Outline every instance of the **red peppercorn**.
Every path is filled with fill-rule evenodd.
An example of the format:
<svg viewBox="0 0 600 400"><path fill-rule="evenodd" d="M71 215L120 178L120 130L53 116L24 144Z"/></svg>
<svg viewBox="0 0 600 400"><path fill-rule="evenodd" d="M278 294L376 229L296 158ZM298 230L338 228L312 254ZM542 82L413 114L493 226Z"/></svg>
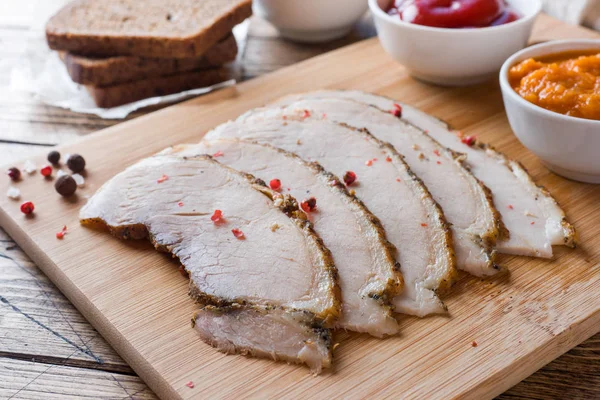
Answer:
<svg viewBox="0 0 600 400"><path fill-rule="evenodd" d="M211 220L216 223L217 222L219 222L222 218L222 211L217 209L217 211L216 209L211 217Z"/></svg>
<svg viewBox="0 0 600 400"><path fill-rule="evenodd" d="M508 207L508 209L512 210L515 208L513 207L515 206L511 205L506 206Z"/></svg>
<svg viewBox="0 0 600 400"><path fill-rule="evenodd" d="M45 165L47 166L43 166L40 170L41 175L45 177L49 177L52 173L52 167L49 165Z"/></svg>
<svg viewBox="0 0 600 400"><path fill-rule="evenodd" d="M311 198L303 200L301 203L301 208L307 213L311 212L315 210L317 206L317 202L315 198L311 196Z"/></svg>
<svg viewBox="0 0 600 400"><path fill-rule="evenodd" d="M272 179L269 183L271 189L276 191L280 190L281 186L281 181L278 179Z"/></svg>
<svg viewBox="0 0 600 400"><path fill-rule="evenodd" d="M15 167L11 167L7 172L7 175L12 179L10 180L16 181L20 179L21 175L21 173L19 169Z"/></svg>
<svg viewBox="0 0 600 400"><path fill-rule="evenodd" d="M157 181L157 183L162 183L168 180L169 179L168 176L163 174Z"/></svg>
<svg viewBox="0 0 600 400"><path fill-rule="evenodd" d="M353 184L356 180L357 179L357 175L352 171L346 171L346 172L343 177L343 179L346 185L349 186Z"/></svg>
<svg viewBox="0 0 600 400"><path fill-rule="evenodd" d="M429 225L425 223L421 223L422 228L423 227L427 227Z"/></svg>
<svg viewBox="0 0 600 400"><path fill-rule="evenodd" d="M195 386L193 382L192 381L188 381L190 382L186 383L186 386L190 388L194 388Z"/></svg>
<svg viewBox="0 0 600 400"><path fill-rule="evenodd" d="M476 137L474 136L468 136L461 139L461 142L469 146L473 146L474 145L476 141Z"/></svg>
<svg viewBox="0 0 600 400"><path fill-rule="evenodd" d="M27 215L32 214L35 208L33 203L29 201L21 204L20 208L21 212Z"/></svg>
<svg viewBox="0 0 600 400"><path fill-rule="evenodd" d="M245 236L243 232L239 229L236 228L232 229L232 231L233 234L236 238L241 240L245 238Z"/></svg>
<svg viewBox="0 0 600 400"><path fill-rule="evenodd" d="M311 116L311 114L309 110L304 110L303 117L303 118L307 118Z"/></svg>
<svg viewBox="0 0 600 400"><path fill-rule="evenodd" d="M387 158L386 156L386 162L392 162L392 158L388 156Z"/></svg>
<svg viewBox="0 0 600 400"><path fill-rule="evenodd" d="M59 239L63 239L66 233L67 233L67 229L66 225L64 226L63 226L62 230L56 233L56 238Z"/></svg>
<svg viewBox="0 0 600 400"><path fill-rule="evenodd" d="M393 106L393 109L389 112L393 115L397 117L401 117L402 115L402 109L401 105L395 103Z"/></svg>
<svg viewBox="0 0 600 400"><path fill-rule="evenodd" d="M372 166L373 162L373 160L367 160L365 163L366 166Z"/></svg>
<svg viewBox="0 0 600 400"><path fill-rule="evenodd" d="M438 149L436 149L432 152L437 156L440 157L441 155Z"/></svg>

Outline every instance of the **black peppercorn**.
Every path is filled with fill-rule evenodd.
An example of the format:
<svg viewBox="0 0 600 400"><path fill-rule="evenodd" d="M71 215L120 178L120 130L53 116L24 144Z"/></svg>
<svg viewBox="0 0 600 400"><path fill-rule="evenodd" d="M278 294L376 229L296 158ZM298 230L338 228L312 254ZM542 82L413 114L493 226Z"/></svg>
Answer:
<svg viewBox="0 0 600 400"><path fill-rule="evenodd" d="M56 180L54 185L56 190L60 195L65 196L70 196L74 194L77 188L77 185L73 177L69 175L63 175Z"/></svg>
<svg viewBox="0 0 600 400"><path fill-rule="evenodd" d="M57 151L52 151L48 154L47 159L51 164L56 165L59 163L61 156L61 154Z"/></svg>
<svg viewBox="0 0 600 400"><path fill-rule="evenodd" d="M69 169L75 173L79 173L83 171L85 169L86 163L84 159L81 155L77 154L72 154L74 155L70 155L67 161L67 165Z"/></svg>
<svg viewBox="0 0 600 400"><path fill-rule="evenodd" d="M19 169L15 167L11 167L7 172L7 175L14 181L16 181L20 179L21 175L21 173Z"/></svg>

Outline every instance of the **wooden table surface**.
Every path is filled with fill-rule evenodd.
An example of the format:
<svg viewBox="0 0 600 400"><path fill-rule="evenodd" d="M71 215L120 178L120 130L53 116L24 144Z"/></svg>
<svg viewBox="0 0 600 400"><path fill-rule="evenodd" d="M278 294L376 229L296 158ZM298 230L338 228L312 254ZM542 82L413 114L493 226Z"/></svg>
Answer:
<svg viewBox="0 0 600 400"><path fill-rule="evenodd" d="M152 392L30 260L0 227L0 399L46 399L71 398L104 399L156 399ZM27 41L39 33L31 29L30 13L37 3L33 0L3 1L0 7L0 125L0 165L25 158L52 145L69 141L120 122L83 115L44 105L24 94L9 91L10 67L16 64ZM545 367L498 398L500 399L585 399L600 398L600 333ZM362 22L350 37L324 45L300 45L280 40L271 26L254 17L250 24L248 36L238 63L243 79L248 79L372 35L374 31L368 19ZM127 118L135 118L153 110L135 112Z"/></svg>

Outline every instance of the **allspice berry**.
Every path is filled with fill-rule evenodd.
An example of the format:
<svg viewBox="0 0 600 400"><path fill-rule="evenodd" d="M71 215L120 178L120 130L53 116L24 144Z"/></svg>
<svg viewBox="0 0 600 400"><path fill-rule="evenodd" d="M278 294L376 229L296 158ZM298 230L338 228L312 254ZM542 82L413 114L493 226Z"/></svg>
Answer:
<svg viewBox="0 0 600 400"><path fill-rule="evenodd" d="M86 163L84 159L81 155L77 154L72 154L74 155L70 155L67 161L67 165L69 169L75 173L79 173L83 171L85 169Z"/></svg>
<svg viewBox="0 0 600 400"><path fill-rule="evenodd" d="M77 189L77 184L73 177L69 175L63 175L56 179L54 186L57 192L61 195L66 197L74 194Z"/></svg>
<svg viewBox="0 0 600 400"><path fill-rule="evenodd" d="M52 151L48 154L47 159L51 164L56 165L59 163L61 156L61 154L57 151Z"/></svg>

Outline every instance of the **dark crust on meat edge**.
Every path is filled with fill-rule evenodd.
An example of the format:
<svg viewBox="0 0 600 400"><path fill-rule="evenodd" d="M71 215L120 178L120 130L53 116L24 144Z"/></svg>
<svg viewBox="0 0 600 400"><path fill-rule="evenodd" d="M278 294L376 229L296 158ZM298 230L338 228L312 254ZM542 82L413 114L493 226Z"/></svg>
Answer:
<svg viewBox="0 0 600 400"><path fill-rule="evenodd" d="M542 195L553 201L563 213L561 224L565 233L564 238L564 245L571 248L575 248L578 241L578 235L573 225L568 220L564 211L558 202L546 188L535 183L535 182L527 170L520 162L513 160L490 144L489 144L476 140L475 146L484 151L490 151L500 158L506 161L508 168L514 171L510 165L514 163L519 168L524 172L533 185L539 189ZM503 222L500 228L500 233L499 240L508 239L510 234ZM456 129L452 127L452 125L437 117L431 116L441 123L443 125L450 131L456 131ZM392 102L396 102L397 100L378 94L376 96L388 99Z"/></svg>
<svg viewBox="0 0 600 400"><path fill-rule="evenodd" d="M371 134L367 129L363 128L359 129L343 123L337 123L337 124L367 137L382 149L388 152L392 159L403 166L409 175L423 194L423 198L428 199L432 204L435 211L435 215L428 215L430 219L435 221L445 234L444 243L444 248L448 262L448 270L445 276L441 281L439 286L434 291L439 294L444 292L450 288L456 280L458 276L458 271L456 265L456 259L453 245L452 234L448 223L439 204L434 200L431 194L420 178L417 177L405 161L403 156L389 143L380 140Z"/></svg>
<svg viewBox="0 0 600 400"><path fill-rule="evenodd" d="M503 153L494 148L492 145L476 141L473 146L475 146L483 151L488 151L493 153L497 157L501 159L506 163L506 167L510 169L514 173L515 169L520 169L524 174L526 178L530 181L531 185L539 191L541 195L552 201L560 210L562 213L561 225L564 233L564 241L563 245L570 248L576 248L578 240L578 234L574 227L568 220L564 211L557 201L552 195L547 188L536 183L525 167L521 162L511 159Z"/></svg>
<svg viewBox="0 0 600 400"><path fill-rule="evenodd" d="M352 203L358 206L370 223L374 225L380 242L381 242L386 250L386 257L389 263L394 265L394 270L397 274L397 280L389 280L384 288L378 292L369 293L369 297L377 300L383 305L389 307L389 303L393 297L400 294L404 285L404 281L400 271L400 265L396 260L394 255L397 250L395 246L387 240L384 229L378 217L371 213L361 200L354 195L349 193L346 187L336 175L326 170L317 161L309 162L303 159L296 154L273 146L269 144L255 141L247 141L251 143L272 149L290 158L312 170L315 174L323 176L327 181L331 182L330 188L337 190L343 196L347 198ZM241 143L247 140L240 139Z"/></svg>
<svg viewBox="0 0 600 400"><path fill-rule="evenodd" d="M471 183L477 185L481 190L485 203L484 207L488 209L491 215L492 227L481 235L471 234L474 243L483 250L487 259L487 267L500 271L502 268L495 263L497 253L494 248L498 239L508 238L508 231L503 223L501 215L494 204L491 190L481 181L474 176L468 167L464 162L464 155L442 145L424 130L399 116L398 119L402 124L413 128L420 132L441 149L446 151L460 166L464 170L467 177L471 179ZM363 102L350 98L341 98L341 99L362 104L387 114L389 112L373 104ZM295 100L285 106L293 106L295 102L304 100L301 93L297 95L284 96L283 99L290 97ZM395 103L395 101L384 96L379 96L385 98ZM335 90L339 92L345 92L342 90Z"/></svg>
<svg viewBox="0 0 600 400"><path fill-rule="evenodd" d="M224 314L238 309L245 308L251 309L260 312L267 312L273 309L283 309L282 307L268 306L244 305L235 303L225 306L204 305L200 309L206 311L216 314ZM318 321L309 326L302 321L297 321L301 324L304 325L323 341L324 346L328 349L328 356L330 362L333 357L333 338L332 331L324 326ZM281 360L298 364L304 363L298 359L279 359L274 353L273 356L276 361ZM241 354L245 356L258 356L252 352L252 349L239 349ZM191 318L192 327L195 327L197 312ZM312 319L312 314L307 312L302 312L310 319ZM223 349L216 347L218 351L224 352L227 354ZM332 363L326 364L323 367L330 367ZM207 343L214 347L212 343Z"/></svg>
<svg viewBox="0 0 600 400"><path fill-rule="evenodd" d="M493 195L490 189L481 181L473 175L469 167L465 163L465 155L454 150L444 146L431 136L428 132L413 124L409 121L405 119L400 115L398 118L404 123L413 127L424 133L426 135L441 148L442 148L454 155L454 157L468 173L480 186L483 190L488 204L488 208L493 212L493 220L497 230L496 232L490 232L490 234L481 236L481 238L486 245L490 246L494 246L497 240L509 239L509 231L505 226L501 215L495 206L493 200ZM427 114L449 128L450 130L450 125L438 117ZM389 97L378 94L376 96L383 98L395 103L398 101ZM370 103L369 105L384 112L386 111ZM372 93L362 92L368 95L373 95Z"/></svg>
<svg viewBox="0 0 600 400"><path fill-rule="evenodd" d="M318 162L310 162L303 159L295 153L276 147L268 143L264 143L250 139L228 138L215 138L207 143L230 142L244 143L264 147L279 153L299 164L304 168L311 170L316 176L329 183L329 187L343 197L348 202L358 207L364 218L373 225L379 242L383 247L387 261L392 267L390 271L397 277L394 279L388 279L380 290L373 291L365 294L390 312L394 311L391 303L392 299L402 292L404 285L404 281L400 269L400 264L396 261L395 256L397 249L392 243L388 241L385 235L385 231L379 219L373 214L368 209L361 200L354 195L349 193L346 187L338 177L324 169ZM182 144L173 147L174 154L181 150L185 150L189 145Z"/></svg>
<svg viewBox="0 0 600 400"><path fill-rule="evenodd" d="M491 214L493 227L482 235L475 235L475 239L480 247L484 250L488 260L488 267L501 271L503 269L496 264L497 253L494 248L498 240L509 239L509 232L504 223L501 215L498 210L494 205L492 192L482 181L475 177L466 163L464 155L444 146L423 130L417 126L404 119L401 116L397 118L402 122L420 131L430 139L430 140L453 156L454 160L462 167L465 172L482 191L485 201L485 205ZM372 107L377 108L375 105L369 105Z"/></svg>
<svg viewBox="0 0 600 400"><path fill-rule="evenodd" d="M246 179L251 186L273 201L277 198L283 198L283 203L277 207L284 213L307 235L314 239L322 256L324 264L324 269L331 279L332 283L333 303L327 315L318 316L314 315L315 319L321 322L324 327L334 326L341 313L341 290L339 284L338 273L329 250L314 230L312 224L306 219L306 215L298 207L297 201L293 197L275 192L266 186L265 182L249 174L235 170L218 162L208 155L202 155L191 157L182 157L182 159L207 159ZM100 218L92 218L79 221L82 225L94 228L101 228L108 229L111 234L120 239L148 239L158 251L170 253L175 257L168 247L156 242L145 225L141 224L114 227L107 224ZM227 306L236 303L243 305L247 303L242 300L227 300L201 292L190 280L189 295L197 302L204 305L212 305L220 307ZM304 310L294 310L292 311L307 312Z"/></svg>
<svg viewBox="0 0 600 400"><path fill-rule="evenodd" d="M482 241L483 247L487 252L492 262L495 258L495 253L492 249L498 239L508 238L509 233L503 222L501 215L494 204L491 190L480 180L475 177L466 163L464 155L444 146L422 129L399 116L398 118L401 122L418 130L428 137L432 142L452 155L455 161L463 168L466 173L479 187L482 191L486 202L486 207L492 215L493 228L479 237ZM385 112L374 105L370 106Z"/></svg>

